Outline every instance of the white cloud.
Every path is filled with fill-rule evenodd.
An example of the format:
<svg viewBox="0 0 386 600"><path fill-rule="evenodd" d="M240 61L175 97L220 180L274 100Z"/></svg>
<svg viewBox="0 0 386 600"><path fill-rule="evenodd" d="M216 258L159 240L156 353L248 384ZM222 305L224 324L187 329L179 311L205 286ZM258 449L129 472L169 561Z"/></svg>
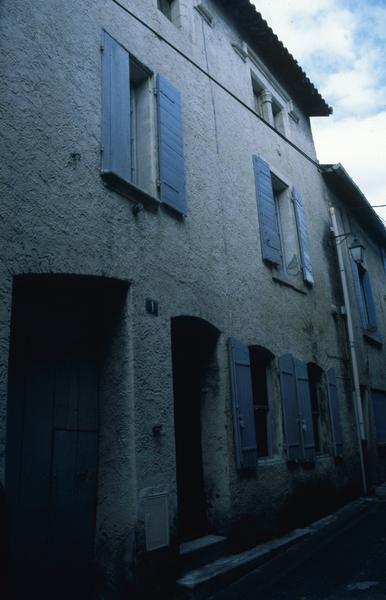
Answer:
<svg viewBox="0 0 386 600"><path fill-rule="evenodd" d="M363 118L355 117L349 117L341 119L329 118L312 118L312 126L315 137L317 151L320 162L325 163L341 163L363 192L371 204L386 204L386 183L385 179L386 167L385 149L386 129L386 111ZM382 218L386 220L386 208L376 210Z"/></svg>
<svg viewBox="0 0 386 600"><path fill-rule="evenodd" d="M353 114L365 113L376 109L385 104L385 87L379 83L377 76L376 78L377 66L381 58L378 51L374 49L356 60L352 63L351 68L347 68L331 74L326 77L323 89L324 94L331 98L332 104L336 107L337 111L342 111Z"/></svg>
<svg viewBox="0 0 386 600"><path fill-rule="evenodd" d="M386 29L386 8L378 6L371 6L368 10L364 2L363 10L363 14L366 15L366 20L364 21L366 29L370 32L372 37L380 40L384 42L386 41L385 35Z"/></svg>

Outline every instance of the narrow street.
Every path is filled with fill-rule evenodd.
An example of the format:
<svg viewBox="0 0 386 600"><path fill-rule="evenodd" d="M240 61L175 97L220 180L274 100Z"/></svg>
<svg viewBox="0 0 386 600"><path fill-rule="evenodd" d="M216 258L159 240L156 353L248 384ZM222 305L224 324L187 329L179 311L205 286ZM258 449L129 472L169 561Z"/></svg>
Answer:
<svg viewBox="0 0 386 600"><path fill-rule="evenodd" d="M320 543L313 548L308 546L302 557L298 556L293 569L287 567L283 556L261 572L252 574L237 585L229 588L224 598L243 600L339 600L347 599L376 600L386 599L386 503L375 503L360 519L340 533ZM291 554L295 551L291 550L286 554L291 564Z"/></svg>

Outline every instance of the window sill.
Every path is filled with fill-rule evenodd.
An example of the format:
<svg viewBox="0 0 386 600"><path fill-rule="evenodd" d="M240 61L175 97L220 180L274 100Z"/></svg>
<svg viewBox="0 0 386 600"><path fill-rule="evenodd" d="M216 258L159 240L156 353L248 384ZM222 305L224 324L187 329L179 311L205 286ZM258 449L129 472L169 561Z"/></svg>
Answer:
<svg viewBox="0 0 386 600"><path fill-rule="evenodd" d="M262 458L258 458L258 466L264 467L268 467L281 464L285 464L286 460L281 457L260 457Z"/></svg>
<svg viewBox="0 0 386 600"><path fill-rule="evenodd" d="M198 2L194 7L200 15L211 28L213 25L213 17L209 10L208 9L202 2Z"/></svg>
<svg viewBox="0 0 386 600"><path fill-rule="evenodd" d="M372 344L374 344L378 346L382 346L383 345L383 341L376 331L367 330L363 330L363 335L366 341Z"/></svg>
<svg viewBox="0 0 386 600"><path fill-rule="evenodd" d="M276 275L272 275L272 280L286 287L288 287L301 294L306 295L307 295L307 290L299 287L289 280L286 276L282 275L274 274Z"/></svg>
<svg viewBox="0 0 386 600"><path fill-rule="evenodd" d="M114 173L110 172L101 172L101 176L107 187L118 193L126 198L135 202L140 202L147 208L153 210L157 210L160 204L159 200L141 188L138 187L134 184L123 179Z"/></svg>
<svg viewBox="0 0 386 600"><path fill-rule="evenodd" d="M328 461L329 461L333 458L332 457L331 455L327 453L322 453L324 454L316 454L315 458L317 462Z"/></svg>

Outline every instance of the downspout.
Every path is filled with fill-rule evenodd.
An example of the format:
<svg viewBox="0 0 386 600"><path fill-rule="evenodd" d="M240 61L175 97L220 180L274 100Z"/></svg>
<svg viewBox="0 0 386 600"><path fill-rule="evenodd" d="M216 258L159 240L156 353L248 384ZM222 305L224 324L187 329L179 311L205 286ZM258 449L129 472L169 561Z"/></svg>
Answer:
<svg viewBox="0 0 386 600"><path fill-rule="evenodd" d="M349 344L352 372L354 387L354 401L355 415L361 471L362 480L364 495L368 494L364 458L364 453L363 448L366 442L366 438L361 398L357 359L351 312L351 307L349 294L341 247L338 241L339 231L335 214L335 209L330 206L330 212L338 260L342 288L346 313Z"/></svg>

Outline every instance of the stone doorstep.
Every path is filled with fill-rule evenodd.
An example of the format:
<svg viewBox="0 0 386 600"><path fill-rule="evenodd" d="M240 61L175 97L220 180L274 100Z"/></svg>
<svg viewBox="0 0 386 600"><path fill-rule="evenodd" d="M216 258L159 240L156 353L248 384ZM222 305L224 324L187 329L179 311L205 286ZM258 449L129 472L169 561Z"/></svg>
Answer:
<svg viewBox="0 0 386 600"><path fill-rule="evenodd" d="M297 529L292 532L280 538L265 543L245 552L237 554L225 556L201 567L187 573L177 580L177 594L176 598L180 600L187 599L201 599L208 598L214 593L230 583L236 580L265 562L278 553L304 538L312 533L307 529Z"/></svg>
<svg viewBox="0 0 386 600"><path fill-rule="evenodd" d="M187 573L177 580L176 600L203 600L208 599L231 584L236 582L280 554L298 542L322 535L323 537L348 526L352 520L365 511L371 502L380 502L379 498L362 497L340 508L336 512L310 524L307 528L297 529L284 536L259 545L243 553L225 556L201 567Z"/></svg>
<svg viewBox="0 0 386 600"><path fill-rule="evenodd" d="M227 539L225 537L217 535L209 535L190 541L184 543L180 545L180 562L182 573L196 569L201 566L219 559L225 552L225 548Z"/></svg>
<svg viewBox="0 0 386 600"><path fill-rule="evenodd" d="M225 542L226 538L222 536L214 535L208 535L203 537L186 542L180 545L180 555L182 556L187 555L196 551L199 551L211 545L215 544L219 542Z"/></svg>

